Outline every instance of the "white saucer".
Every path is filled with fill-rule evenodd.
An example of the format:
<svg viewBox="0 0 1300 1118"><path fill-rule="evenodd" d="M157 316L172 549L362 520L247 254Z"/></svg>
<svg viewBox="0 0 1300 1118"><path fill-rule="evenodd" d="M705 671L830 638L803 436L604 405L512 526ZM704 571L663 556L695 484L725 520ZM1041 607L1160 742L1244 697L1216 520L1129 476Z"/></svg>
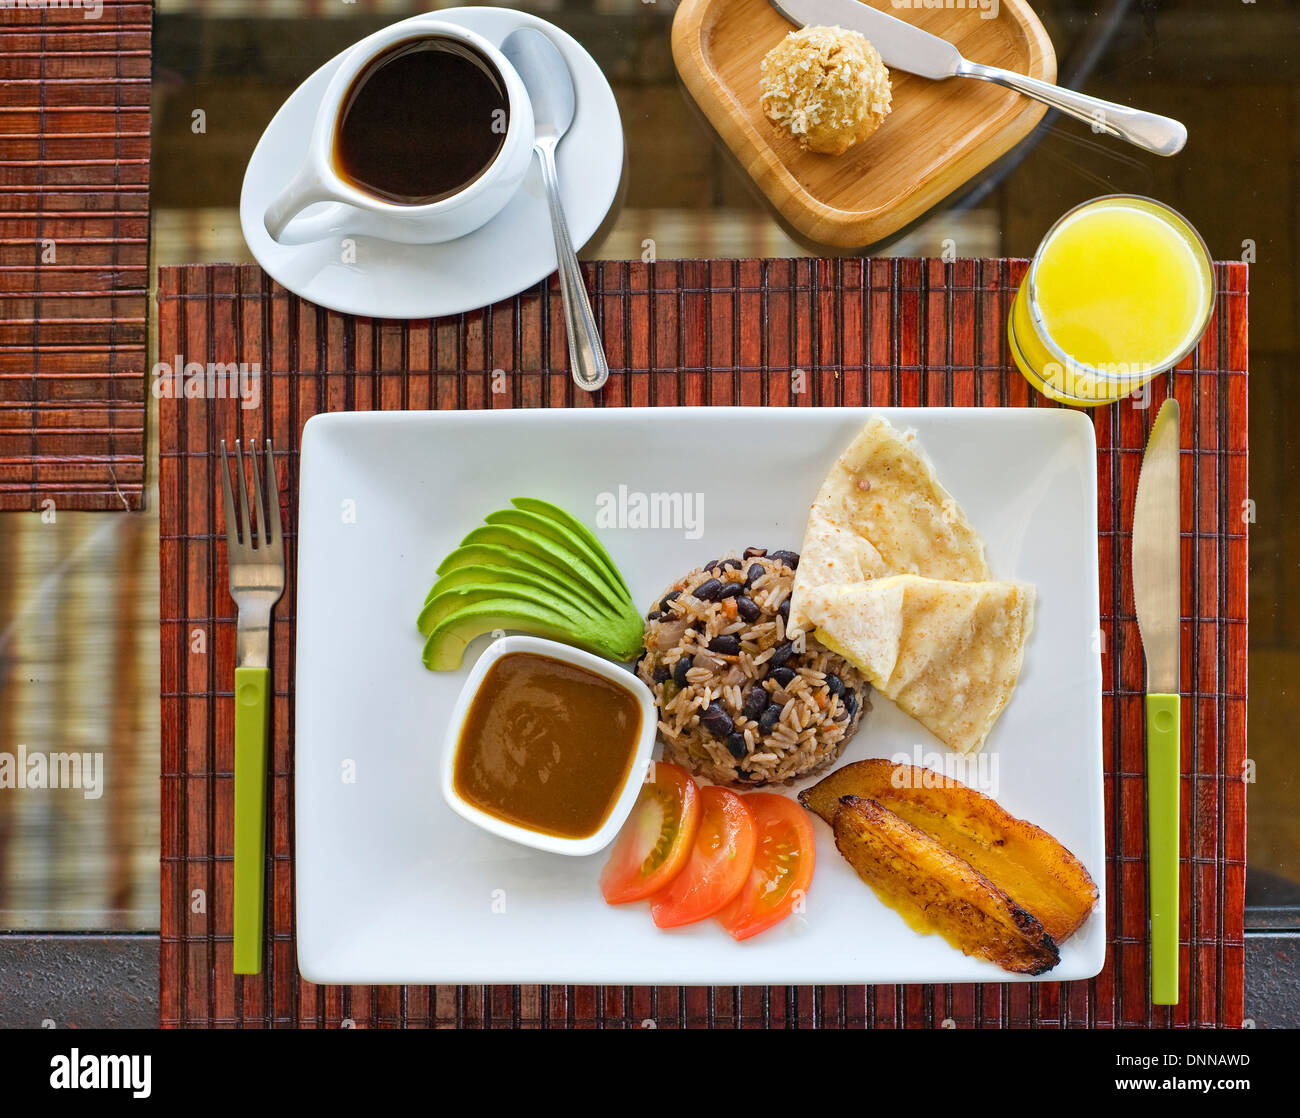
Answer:
<svg viewBox="0 0 1300 1118"><path fill-rule="evenodd" d="M380 318L421 318L457 314L509 298L556 271L557 262L539 166L535 159L519 192L485 227L454 241L429 245L402 245L357 235L353 262L348 262L338 239L293 246L273 242L263 224L265 210L305 159L313 121L325 88L341 60L340 54L311 75L285 102L266 129L249 162L241 189L240 218L244 238L255 259L280 284L310 301L341 312ZM575 246L582 246L600 226L616 197L623 166L623 131L614 94L596 62L569 34L532 15L504 8L476 7L438 10L436 18L474 30L498 46L517 27L536 27L550 36L568 63L576 91L576 115L557 155L563 205Z"/></svg>

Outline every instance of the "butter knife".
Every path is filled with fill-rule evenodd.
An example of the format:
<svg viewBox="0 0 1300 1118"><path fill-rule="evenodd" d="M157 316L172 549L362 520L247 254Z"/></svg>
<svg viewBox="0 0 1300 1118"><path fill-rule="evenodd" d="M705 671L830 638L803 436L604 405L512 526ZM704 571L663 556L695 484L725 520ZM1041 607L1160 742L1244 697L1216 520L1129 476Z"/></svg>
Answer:
<svg viewBox="0 0 1300 1118"><path fill-rule="evenodd" d="M966 60L952 43L857 0L768 0L779 13L798 26L836 26L859 32L873 44L887 66L938 81L952 77L970 77L998 84L1038 100L1101 131L1161 156L1172 156L1183 149L1188 135L1185 126L1177 120L1099 99L1007 70Z"/></svg>
<svg viewBox="0 0 1300 1118"><path fill-rule="evenodd" d="M1179 404L1171 398L1163 404L1152 428L1139 477L1135 506L1132 539L1132 570L1135 606L1147 669L1145 708L1147 780L1149 897L1153 1004L1172 1005L1179 1003L1180 708L1179 671L1181 564L1180 522Z"/></svg>

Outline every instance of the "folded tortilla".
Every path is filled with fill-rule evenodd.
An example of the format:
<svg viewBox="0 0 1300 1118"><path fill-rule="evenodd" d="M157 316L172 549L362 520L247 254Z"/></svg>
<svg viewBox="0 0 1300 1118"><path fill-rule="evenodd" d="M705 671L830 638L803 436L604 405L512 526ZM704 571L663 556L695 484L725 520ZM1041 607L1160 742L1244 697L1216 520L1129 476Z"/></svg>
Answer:
<svg viewBox="0 0 1300 1118"><path fill-rule="evenodd" d="M987 580L992 577L984 557L984 544L953 497L939 483L932 466L912 434L900 432L884 419L874 416L833 465L819 491L810 512L791 600L791 629L808 628L804 594L812 586L845 584L892 574L912 574L959 581Z"/></svg>
<svg viewBox="0 0 1300 1118"><path fill-rule="evenodd" d="M805 591L804 604L819 641L857 666L877 689L957 752L970 753L980 749L1012 693L1022 667L1024 649L1034 621L1035 591L1033 585L1009 581L961 581L932 579L910 575L894 575L851 584L816 586Z"/></svg>

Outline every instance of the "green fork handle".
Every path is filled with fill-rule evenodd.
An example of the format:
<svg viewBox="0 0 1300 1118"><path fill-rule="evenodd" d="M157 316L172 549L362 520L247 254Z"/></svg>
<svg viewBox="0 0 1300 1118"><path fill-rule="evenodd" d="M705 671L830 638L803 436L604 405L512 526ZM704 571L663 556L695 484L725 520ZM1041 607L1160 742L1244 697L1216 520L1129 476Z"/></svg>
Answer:
<svg viewBox="0 0 1300 1118"><path fill-rule="evenodd" d="M1153 693L1146 696L1147 770L1151 949L1152 953L1152 1003L1159 1005L1176 1005L1179 1000L1179 974L1180 696Z"/></svg>
<svg viewBox="0 0 1300 1118"><path fill-rule="evenodd" d="M267 746L269 717L268 701L270 674L268 668L237 668L235 672L234 850L233 969L235 974L258 974L262 968L263 903L265 858Z"/></svg>

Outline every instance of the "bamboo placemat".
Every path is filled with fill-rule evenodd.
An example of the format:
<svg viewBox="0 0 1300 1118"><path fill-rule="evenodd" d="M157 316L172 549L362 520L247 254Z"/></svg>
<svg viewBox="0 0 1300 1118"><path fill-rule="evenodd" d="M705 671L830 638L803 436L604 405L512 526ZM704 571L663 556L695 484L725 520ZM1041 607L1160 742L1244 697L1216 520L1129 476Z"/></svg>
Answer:
<svg viewBox="0 0 1300 1118"><path fill-rule="evenodd" d="M1247 270L1242 264L1220 264L1217 314L1200 346L1180 370L1155 381L1149 410L1125 403L1093 412L1098 442L1107 837L1108 963L1097 979L1075 983L750 988L544 987L316 987L297 975L293 936L293 767L294 555L300 431L311 414L328 410L713 404L1047 406L1009 366L1003 326L1024 261L895 259L608 262L588 267L613 375L599 400L574 390L567 373L558 290L547 286L484 310L430 322L381 322L329 313L286 292L254 267L186 267L160 271L160 351L197 360L261 364L262 406L246 410L230 399L161 401L162 743L162 1022L177 1025L680 1027L883 1027L1241 1025L1245 840ZM1135 488L1149 422L1168 393L1183 407L1183 1000L1176 1008L1150 1006L1147 952L1141 648L1133 611L1128 551ZM265 970L257 977L233 977L230 940L233 605L228 595L215 451L221 437L275 437L291 578L274 620L275 689ZM505 370L509 392L492 393L493 370Z"/></svg>
<svg viewBox="0 0 1300 1118"><path fill-rule="evenodd" d="M146 410L144 392L147 294L151 4L121 0L68 0L71 6L13 4L0 11L0 510L71 509L138 509L143 502Z"/></svg>

